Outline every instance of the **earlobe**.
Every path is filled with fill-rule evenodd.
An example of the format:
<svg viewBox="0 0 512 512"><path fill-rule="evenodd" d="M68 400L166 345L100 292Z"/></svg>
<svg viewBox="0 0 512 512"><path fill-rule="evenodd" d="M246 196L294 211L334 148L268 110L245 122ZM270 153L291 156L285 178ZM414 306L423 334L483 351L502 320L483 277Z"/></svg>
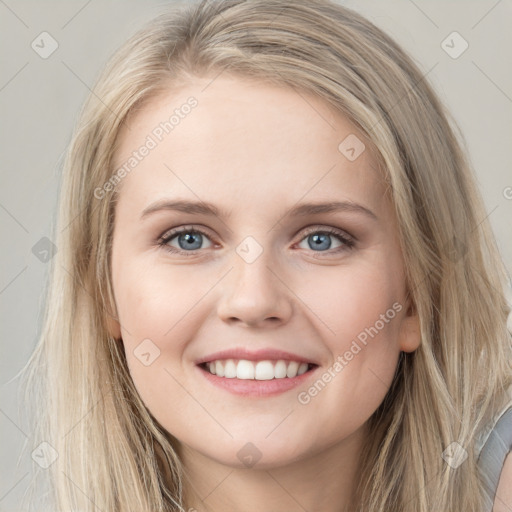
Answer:
<svg viewBox="0 0 512 512"><path fill-rule="evenodd" d="M113 338L117 340L121 339L122 336L119 322L112 316L109 314L107 314L107 326L108 334Z"/></svg>
<svg viewBox="0 0 512 512"><path fill-rule="evenodd" d="M401 351L408 352L414 352L421 345L421 339L419 317L417 313L411 308L410 308L406 316L402 320L399 336L399 346Z"/></svg>

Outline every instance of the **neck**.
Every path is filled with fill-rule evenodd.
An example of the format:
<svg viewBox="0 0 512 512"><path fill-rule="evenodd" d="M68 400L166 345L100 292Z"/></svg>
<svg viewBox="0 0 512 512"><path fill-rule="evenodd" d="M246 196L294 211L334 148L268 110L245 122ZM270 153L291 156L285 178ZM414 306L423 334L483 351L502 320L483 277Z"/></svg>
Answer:
<svg viewBox="0 0 512 512"><path fill-rule="evenodd" d="M182 444L178 450L185 471L184 493L185 511L194 510L198 512L223 512L227 510L249 512L259 512L263 510L286 510L290 512L309 510L320 510L324 512L343 512L352 507L359 467L359 458L365 436L364 427L337 444L310 455L305 455L300 459L282 466L277 466L267 469L246 468L240 469L224 465Z"/></svg>

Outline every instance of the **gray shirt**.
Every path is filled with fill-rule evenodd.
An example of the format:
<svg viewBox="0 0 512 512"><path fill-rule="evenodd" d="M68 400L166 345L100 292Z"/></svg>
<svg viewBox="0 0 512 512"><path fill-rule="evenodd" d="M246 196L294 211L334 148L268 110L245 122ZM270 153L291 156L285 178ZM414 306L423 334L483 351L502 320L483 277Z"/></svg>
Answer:
<svg viewBox="0 0 512 512"><path fill-rule="evenodd" d="M478 465L487 491L484 512L491 512L492 510L501 473L507 454L512 451L512 385L508 390L508 399L503 406L495 416L491 424L479 438L476 447L478 458Z"/></svg>

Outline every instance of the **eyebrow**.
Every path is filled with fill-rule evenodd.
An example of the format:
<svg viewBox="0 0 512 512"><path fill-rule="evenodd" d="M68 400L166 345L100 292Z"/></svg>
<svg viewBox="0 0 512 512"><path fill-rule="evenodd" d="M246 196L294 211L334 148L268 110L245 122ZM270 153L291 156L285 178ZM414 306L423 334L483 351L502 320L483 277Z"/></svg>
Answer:
<svg viewBox="0 0 512 512"><path fill-rule="evenodd" d="M141 220L156 212L169 210L183 212L183 213L213 216L224 218L230 217L230 213L221 210L214 205L210 203L202 201L174 200L162 199L150 205L144 209L141 215ZM326 213L339 212L353 212L363 214L375 220L378 220L377 216L370 210L364 206L350 201L332 201L320 203L304 203L294 207L286 214L290 216L297 217Z"/></svg>

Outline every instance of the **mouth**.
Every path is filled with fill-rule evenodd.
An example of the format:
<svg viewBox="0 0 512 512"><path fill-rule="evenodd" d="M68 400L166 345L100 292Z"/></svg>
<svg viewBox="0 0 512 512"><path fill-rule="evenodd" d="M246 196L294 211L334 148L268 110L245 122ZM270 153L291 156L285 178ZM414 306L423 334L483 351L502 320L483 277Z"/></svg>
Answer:
<svg viewBox="0 0 512 512"><path fill-rule="evenodd" d="M242 380L257 380L261 381L265 380L295 378L317 367L315 363L308 363L296 361L278 360L266 360L256 361L240 359L227 359L223 360L217 360L201 363L199 367L213 375L223 378L236 378Z"/></svg>
<svg viewBox="0 0 512 512"><path fill-rule="evenodd" d="M262 360L258 361L239 359L220 359L200 363L196 366L209 383L235 394L246 396L262 397L278 394L291 389L307 381L319 366L317 364L288 360Z"/></svg>

